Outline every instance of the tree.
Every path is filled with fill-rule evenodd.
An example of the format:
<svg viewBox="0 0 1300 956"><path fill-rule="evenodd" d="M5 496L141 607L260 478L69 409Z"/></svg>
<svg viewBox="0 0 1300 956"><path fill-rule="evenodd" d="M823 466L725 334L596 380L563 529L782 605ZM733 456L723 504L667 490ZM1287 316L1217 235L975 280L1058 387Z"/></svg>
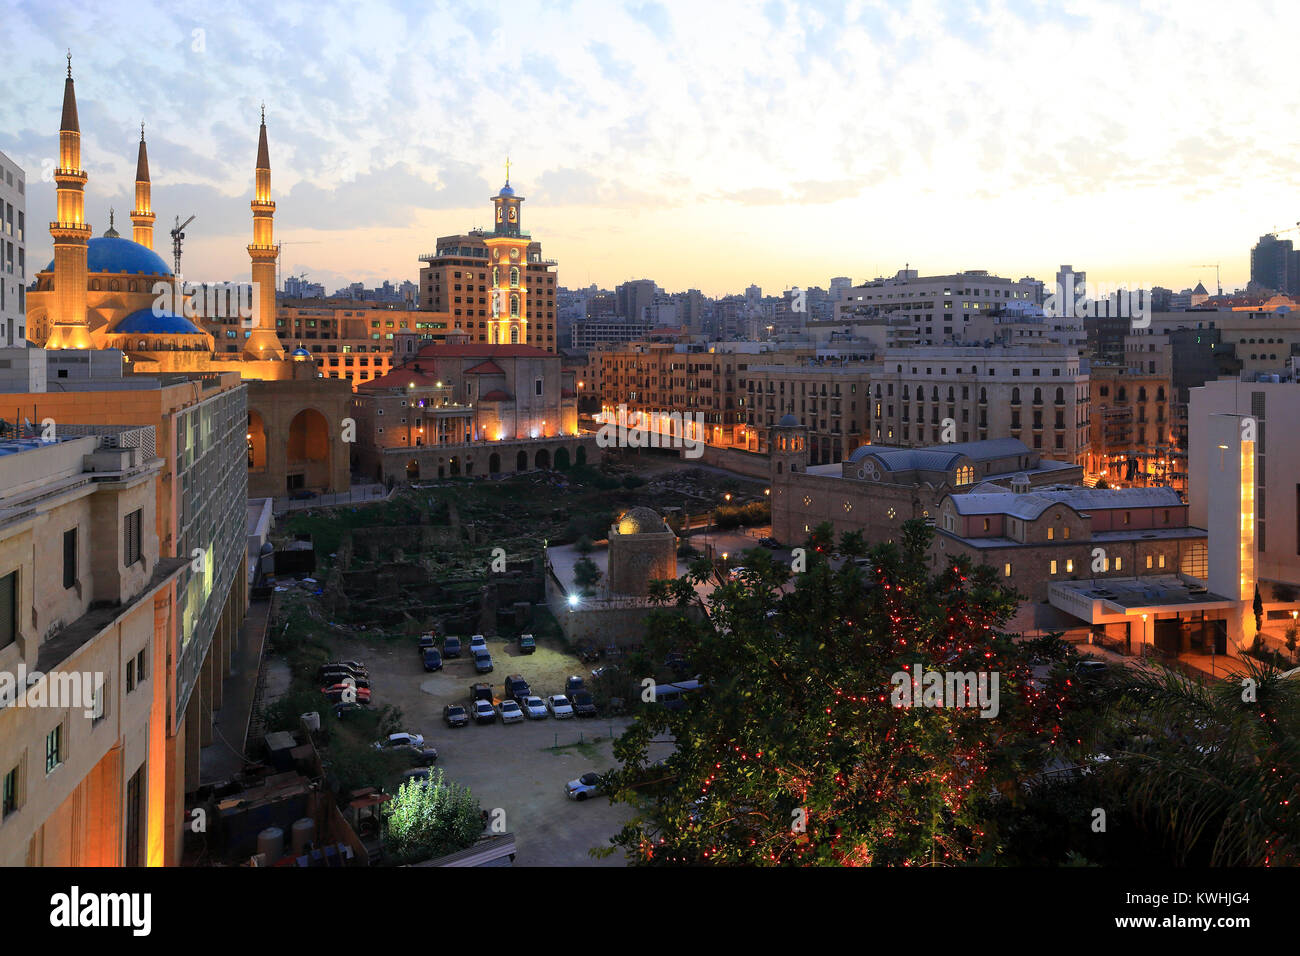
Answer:
<svg viewBox="0 0 1300 956"><path fill-rule="evenodd" d="M1297 646L1297 625L1294 621L1286 627L1285 636L1285 645L1293 660L1295 659Z"/></svg>
<svg viewBox="0 0 1300 956"><path fill-rule="evenodd" d="M929 574L928 549L932 532L920 520L905 523L900 542L870 549L871 577L851 562L834 572L822 554L812 558L787 594L790 569L770 562L713 592L707 617L681 614L669 604L651 617L647 645L656 660L669 648L683 649L706 689L681 709L646 708L614 747L624 766L607 777L614 799L645 807L611 842L638 864L954 864L983 860L996 850L997 834L984 826L991 792L1010 792L1068 748L1066 681L1054 678L1031 694L1029 659L1000 629L1016 606L1016 597L987 566L973 569L962 559ZM986 718L969 698L960 706L895 706L902 685L910 689L913 664L925 670L998 676L997 717ZM708 570L707 562L656 593L679 607L696 600L694 586ZM648 741L666 732L678 742L676 752L662 764L647 765ZM815 531L808 544L829 546L829 524Z"/></svg>
<svg viewBox="0 0 1300 956"><path fill-rule="evenodd" d="M585 556L591 554L594 549L594 545L588 536L582 535L574 545L578 553Z"/></svg>
<svg viewBox="0 0 1300 956"><path fill-rule="evenodd" d="M1109 488L1109 485L1105 478L1099 478L1093 488L1105 490Z"/></svg>
<svg viewBox="0 0 1300 956"><path fill-rule="evenodd" d="M1255 619L1255 627L1257 633L1262 631L1263 605L1258 582L1256 582L1252 607Z"/></svg>
<svg viewBox="0 0 1300 956"><path fill-rule="evenodd" d="M603 575L595 563L588 557L584 556L577 561L574 566L574 580L582 593L588 595L592 593L595 586Z"/></svg>
<svg viewBox="0 0 1300 956"><path fill-rule="evenodd" d="M444 855L471 846L483 831L483 820L478 802L467 787L445 782L442 770L437 770L426 782L406 780L385 807L385 845L397 865L416 862Z"/></svg>

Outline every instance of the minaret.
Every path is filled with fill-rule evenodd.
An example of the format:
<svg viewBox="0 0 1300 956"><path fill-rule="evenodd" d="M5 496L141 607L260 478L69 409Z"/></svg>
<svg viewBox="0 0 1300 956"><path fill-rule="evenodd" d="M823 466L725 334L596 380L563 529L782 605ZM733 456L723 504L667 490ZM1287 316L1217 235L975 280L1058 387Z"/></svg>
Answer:
<svg viewBox="0 0 1300 956"><path fill-rule="evenodd" d="M151 208L151 186L146 146L144 134L144 123L141 122L141 137L139 145L135 186L135 207L130 214L133 224L133 240L149 249L153 250L153 227L156 217Z"/></svg>
<svg viewBox="0 0 1300 956"><path fill-rule="evenodd" d="M80 135L69 51L59 141L59 163L53 174L56 185L56 221L49 223L54 246L54 288L50 334L45 345L46 349L86 349L91 347L87 317L88 241L92 232L84 217L84 190L88 177L80 167Z"/></svg>
<svg viewBox="0 0 1300 956"><path fill-rule="evenodd" d="M276 313L276 263L278 251L273 239L273 220L275 204L271 199L269 154L265 121L265 109L263 105L255 177L255 196L250 204L253 215L253 242L247 247L250 255L254 306L253 326L250 336L245 343L244 356L255 359L284 360L284 351L275 329Z"/></svg>

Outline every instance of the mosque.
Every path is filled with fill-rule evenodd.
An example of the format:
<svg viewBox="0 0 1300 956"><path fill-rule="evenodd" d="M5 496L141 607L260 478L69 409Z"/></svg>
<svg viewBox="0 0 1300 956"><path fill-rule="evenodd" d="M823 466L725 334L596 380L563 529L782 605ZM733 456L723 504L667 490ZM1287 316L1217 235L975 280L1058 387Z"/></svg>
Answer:
<svg viewBox="0 0 1300 956"><path fill-rule="evenodd" d="M84 214L85 192L89 177L81 165L80 130L69 54L59 135L59 163L53 174L57 195L56 221L49 223L55 258L38 273L27 299L28 340L49 350L120 349L131 372L142 374L238 372L249 385L249 429L265 436L269 448L313 450L311 486L324 492L348 488L349 456L336 434L352 399L348 382L320 378L310 353L300 347L287 355L275 331L277 247L273 237L274 211L265 110L262 114L256 158L252 240L246 248L251 260L253 323L239 353L216 352L213 336L183 314L190 309L163 309L158 304L188 301L179 286L183 281L154 249L154 225L148 157L143 125L138 149L134 207L130 213L132 239L120 236L111 217L107 231L95 238ZM302 486L300 461L268 461L261 474L250 471L250 495L278 495Z"/></svg>

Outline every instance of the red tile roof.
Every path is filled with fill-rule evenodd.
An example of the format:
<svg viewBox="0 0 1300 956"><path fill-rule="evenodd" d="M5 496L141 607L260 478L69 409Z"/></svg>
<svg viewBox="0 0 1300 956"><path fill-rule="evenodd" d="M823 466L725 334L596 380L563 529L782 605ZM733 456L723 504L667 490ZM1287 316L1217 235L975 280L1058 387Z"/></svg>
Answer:
<svg viewBox="0 0 1300 956"><path fill-rule="evenodd" d="M504 371L494 362L489 359L465 370L465 374L488 374L505 375Z"/></svg>
<svg viewBox="0 0 1300 956"><path fill-rule="evenodd" d="M499 389L494 389L482 396L481 401L508 401L512 399L509 394L503 390Z"/></svg>

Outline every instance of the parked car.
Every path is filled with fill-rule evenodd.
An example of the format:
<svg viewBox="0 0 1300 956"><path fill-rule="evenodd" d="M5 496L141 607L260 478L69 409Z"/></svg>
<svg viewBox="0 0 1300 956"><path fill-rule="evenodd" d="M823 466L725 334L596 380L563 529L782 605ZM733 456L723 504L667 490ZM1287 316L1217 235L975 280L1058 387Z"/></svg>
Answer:
<svg viewBox="0 0 1300 956"><path fill-rule="evenodd" d="M776 549L780 548L780 543L773 537L768 536L760 538L758 542L760 546L769 549Z"/></svg>
<svg viewBox="0 0 1300 956"><path fill-rule="evenodd" d="M488 673L492 672L494 668L490 654L485 649L474 654L475 669L477 673Z"/></svg>
<svg viewBox="0 0 1300 956"><path fill-rule="evenodd" d="M597 717L597 709L591 692L583 689L570 694L570 702L577 717Z"/></svg>
<svg viewBox="0 0 1300 956"><path fill-rule="evenodd" d="M318 680L323 683L337 683L347 678L362 679L368 679L368 671L363 667L354 667L337 664L326 664L319 668L317 676Z"/></svg>
<svg viewBox="0 0 1300 956"><path fill-rule="evenodd" d="M547 698L547 708L550 714L557 719L573 718L574 714L574 710L566 697L562 695L552 695Z"/></svg>
<svg viewBox="0 0 1300 956"><path fill-rule="evenodd" d="M1085 658L1078 661L1076 665L1076 671L1082 677L1090 677L1099 676L1106 673L1109 668L1107 663L1103 660L1092 658Z"/></svg>
<svg viewBox="0 0 1300 956"><path fill-rule="evenodd" d="M444 639L443 656L447 658L452 658L459 657L461 653L461 642L459 637L455 636L448 636Z"/></svg>
<svg viewBox="0 0 1300 956"><path fill-rule="evenodd" d="M473 706L475 721L479 723L491 723L496 721L496 711L491 701L485 700L476 700Z"/></svg>
<svg viewBox="0 0 1300 956"><path fill-rule="evenodd" d="M442 670L443 662L440 652L435 647L429 647L424 649L423 656L423 663L425 672Z"/></svg>
<svg viewBox="0 0 1300 956"><path fill-rule="evenodd" d="M486 700L490 702L493 700L493 696L490 684L479 682L470 685L470 697L471 705L474 701L481 700Z"/></svg>
<svg viewBox="0 0 1300 956"><path fill-rule="evenodd" d="M521 634L518 639L518 645L519 649L522 654L531 654L535 652L536 648L535 640L533 634Z"/></svg>
<svg viewBox="0 0 1300 956"><path fill-rule="evenodd" d="M405 772L402 776L403 781L413 781L419 784L428 784L432 778L433 772L432 768L416 768Z"/></svg>
<svg viewBox="0 0 1300 956"><path fill-rule="evenodd" d="M421 654L425 649L434 647L435 643L433 635L430 633L424 633L418 640L418 647Z"/></svg>
<svg viewBox="0 0 1300 956"><path fill-rule="evenodd" d="M583 801L600 793L600 775L591 771L566 784L566 795L571 799L578 801Z"/></svg>
<svg viewBox="0 0 1300 956"><path fill-rule="evenodd" d="M398 732L389 735L384 741L379 741L374 744L375 749L383 750L404 747L423 748L425 741L421 734L409 732Z"/></svg>
<svg viewBox="0 0 1300 956"><path fill-rule="evenodd" d="M357 702L362 703L370 703L371 693L370 688L358 687L353 684L340 682L320 688L322 693L332 702L339 703Z"/></svg>
<svg viewBox="0 0 1300 956"><path fill-rule="evenodd" d="M578 675L571 675L566 680L565 691L566 695L571 695L576 692L585 688L584 679Z"/></svg>
<svg viewBox="0 0 1300 956"><path fill-rule="evenodd" d="M322 672L318 677L319 681L325 685L341 684L350 682L361 688L370 688L370 682L367 676L354 674L350 671L338 670L331 670Z"/></svg>
<svg viewBox="0 0 1300 956"><path fill-rule="evenodd" d="M520 675L515 674L507 677L503 685L503 696L511 700L519 701L532 695L531 690L526 680Z"/></svg>
<svg viewBox="0 0 1300 956"><path fill-rule="evenodd" d="M365 671L366 669L364 662L357 660L339 660L327 662L322 667L341 667L350 668L354 670Z"/></svg>
<svg viewBox="0 0 1300 956"><path fill-rule="evenodd" d="M471 636L469 648L471 653L475 653L480 650L487 653L487 643L484 635L479 634Z"/></svg>
<svg viewBox="0 0 1300 956"><path fill-rule="evenodd" d="M469 716L465 708L459 705L446 705L443 709L443 719L449 728L462 727L469 725Z"/></svg>
<svg viewBox="0 0 1300 956"><path fill-rule="evenodd" d="M499 716L503 724L513 723L523 721L525 717L523 712L516 701L508 699L503 701L498 708Z"/></svg>
<svg viewBox="0 0 1300 956"><path fill-rule="evenodd" d="M605 665L595 668L591 672L591 679L598 680L606 676L613 677L618 674L620 669L617 665Z"/></svg>
<svg viewBox="0 0 1300 956"><path fill-rule="evenodd" d="M363 705L353 702L350 703L340 702L333 705L336 718L343 720L347 719L363 709Z"/></svg>
<svg viewBox="0 0 1300 956"><path fill-rule="evenodd" d="M545 719L548 714L547 706L542 699L536 696L529 696L519 703L526 717L530 719Z"/></svg>

